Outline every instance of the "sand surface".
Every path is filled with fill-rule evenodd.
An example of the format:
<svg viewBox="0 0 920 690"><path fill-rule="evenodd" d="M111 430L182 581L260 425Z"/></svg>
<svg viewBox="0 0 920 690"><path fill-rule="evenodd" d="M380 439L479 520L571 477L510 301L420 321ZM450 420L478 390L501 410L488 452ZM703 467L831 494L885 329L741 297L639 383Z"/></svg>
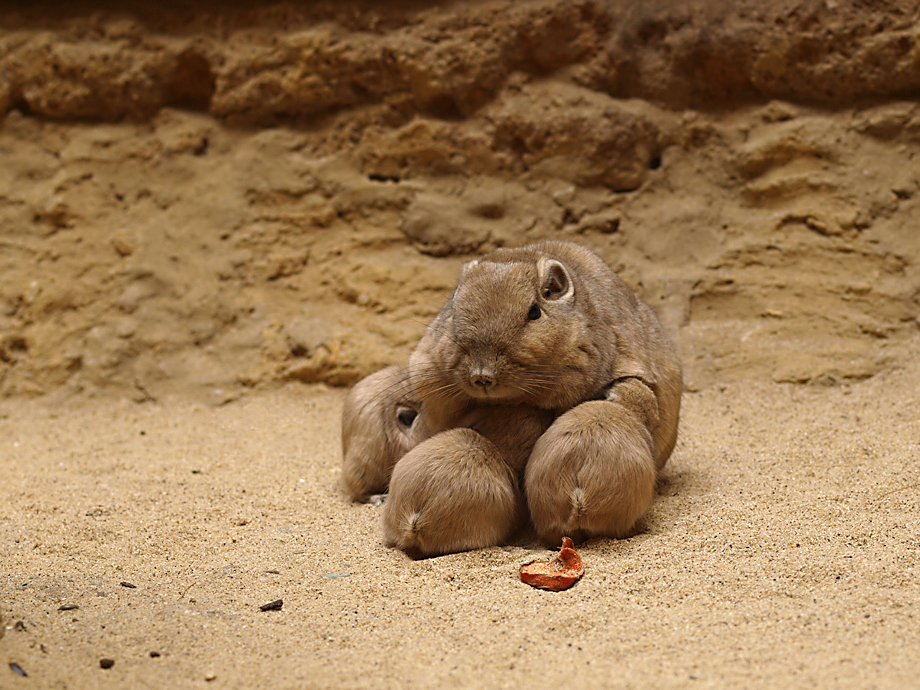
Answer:
<svg viewBox="0 0 920 690"><path fill-rule="evenodd" d="M916 687L920 671L920 231L920 7L915 0L825 2L550 0L263 2L245 0L46 2L0 4L0 689L11 688L857 687ZM339 415L346 387L385 365L402 363L453 287L462 263L493 248L551 237L577 241L599 253L658 314L684 359L686 388L679 441L645 525L632 539L590 541L580 547L587 574L573 590L556 594L532 590L517 579L522 562L553 557L526 533L512 545L414 562L380 543L378 507L351 503L340 487ZM281 610L258 609L281 598Z"/></svg>
<svg viewBox="0 0 920 690"><path fill-rule="evenodd" d="M3 662L20 664L28 679L0 668L1 687L255 687L298 688L546 687L912 687L920 670L920 491L916 472L920 443L920 369L915 362L860 383L830 388L759 382L729 384L686 396L680 441L641 534L626 540L592 540L579 547L587 573L573 589L559 594L535 590L518 581L520 564L553 556L526 535L513 545L417 561L380 544L378 507L349 503L339 486L339 390L294 386L215 408L180 400L146 405L110 401L64 410L39 403L4 403L0 417L0 480L5 496L0 513ZM284 608L263 613L258 607L279 598ZM108 671L99 667L102 657L116 661Z"/></svg>

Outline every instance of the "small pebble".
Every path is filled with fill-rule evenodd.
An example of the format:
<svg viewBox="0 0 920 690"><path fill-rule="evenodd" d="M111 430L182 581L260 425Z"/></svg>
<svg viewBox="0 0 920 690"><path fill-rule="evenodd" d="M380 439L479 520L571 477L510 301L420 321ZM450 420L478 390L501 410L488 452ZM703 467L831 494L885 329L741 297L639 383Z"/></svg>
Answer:
<svg viewBox="0 0 920 690"><path fill-rule="evenodd" d="M211 673L206 675L205 675L204 679L206 680L204 681L210 682L216 679L216 674Z"/></svg>
<svg viewBox="0 0 920 690"><path fill-rule="evenodd" d="M100 667L103 669L109 669L113 667L115 663L115 661L111 659L105 658L100 659Z"/></svg>
<svg viewBox="0 0 920 690"><path fill-rule="evenodd" d="M283 599L279 599L260 606L260 611L267 611L278 610L282 609L283 605Z"/></svg>
<svg viewBox="0 0 920 690"><path fill-rule="evenodd" d="M268 574L280 574L280 571L272 569L270 570L269 570L264 571Z"/></svg>
<svg viewBox="0 0 920 690"><path fill-rule="evenodd" d="M343 578L350 577L351 573L327 573L323 576L326 578Z"/></svg>
<svg viewBox="0 0 920 690"><path fill-rule="evenodd" d="M14 629L18 632L22 632L26 631L26 627L25 623L21 620L18 620L14 625Z"/></svg>
<svg viewBox="0 0 920 690"><path fill-rule="evenodd" d="M148 654L152 658L157 658L161 657L161 654L157 651L152 651Z"/></svg>
<svg viewBox="0 0 920 690"><path fill-rule="evenodd" d="M9 667L14 673L22 677L28 677L28 675L24 669L18 664L14 662L10 662Z"/></svg>
<svg viewBox="0 0 920 690"><path fill-rule="evenodd" d="M64 604L58 608L58 611L70 611L79 609L79 605L73 604Z"/></svg>
<svg viewBox="0 0 920 690"><path fill-rule="evenodd" d="M123 581L119 584L123 587L132 589L137 587L137 586L129 582Z"/></svg>

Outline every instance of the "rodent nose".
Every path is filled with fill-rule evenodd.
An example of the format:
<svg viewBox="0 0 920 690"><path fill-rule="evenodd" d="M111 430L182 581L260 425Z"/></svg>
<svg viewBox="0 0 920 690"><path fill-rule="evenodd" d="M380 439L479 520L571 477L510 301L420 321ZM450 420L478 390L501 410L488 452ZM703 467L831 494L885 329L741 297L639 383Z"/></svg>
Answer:
<svg viewBox="0 0 920 690"><path fill-rule="evenodd" d="M471 384L484 390L488 390L496 384L496 381L494 376L488 373L482 372L472 373L470 377Z"/></svg>

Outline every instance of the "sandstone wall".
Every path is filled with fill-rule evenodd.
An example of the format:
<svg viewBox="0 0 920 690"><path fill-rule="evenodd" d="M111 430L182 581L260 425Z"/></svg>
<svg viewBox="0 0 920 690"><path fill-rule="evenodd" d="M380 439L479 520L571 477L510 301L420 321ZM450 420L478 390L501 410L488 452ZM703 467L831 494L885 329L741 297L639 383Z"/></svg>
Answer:
<svg viewBox="0 0 920 690"><path fill-rule="evenodd" d="M832 383L868 377L910 355L917 338L920 312L920 156L920 7L919 3L775 2L356 2L317 3L32 3L25 9L0 7L0 304L0 395L126 393L139 400L192 391L220 403L249 388L293 380L348 384L384 364L401 361L451 289L461 262L493 247L552 236L577 240L601 253L658 312L681 346L691 388L742 376Z"/></svg>

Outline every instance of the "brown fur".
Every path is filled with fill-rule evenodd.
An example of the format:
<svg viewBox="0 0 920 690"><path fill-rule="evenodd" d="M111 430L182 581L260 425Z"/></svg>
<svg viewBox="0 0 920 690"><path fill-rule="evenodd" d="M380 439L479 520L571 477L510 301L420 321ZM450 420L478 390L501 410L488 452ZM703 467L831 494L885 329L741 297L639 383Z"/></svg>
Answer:
<svg viewBox="0 0 920 690"><path fill-rule="evenodd" d="M415 447L398 462L393 472L388 499L384 506L382 519L385 544L399 548L414 556L423 557L490 546L505 540L519 527L526 515L516 473L505 463L497 446L477 432L463 427L442 432Z"/></svg>
<svg viewBox="0 0 920 690"><path fill-rule="evenodd" d="M489 407L475 407L460 418L455 426L470 428L480 433L497 446L505 463L517 474L522 473L534 446L538 439L553 422L552 412L526 406L510 407L505 406Z"/></svg>
<svg viewBox="0 0 920 690"><path fill-rule="evenodd" d="M407 382L406 368L391 366L361 380L349 393L344 404L342 420L343 462L343 480L346 488L354 500L364 501L371 495L386 492L394 464L428 434L422 418L416 418L410 426L399 424L399 412L404 409L418 411L422 405Z"/></svg>
<svg viewBox="0 0 920 690"><path fill-rule="evenodd" d="M631 376L642 380L655 392L663 411L662 452L674 443L681 385L679 359L655 316L595 254L571 242L546 241L516 249L501 249L465 265L455 293L431 324L410 358L410 377L426 407L428 422L433 431L450 427L457 415L471 404L522 404L561 412L599 395L611 382ZM485 371L498 381L490 390L481 390L470 379ZM526 317L533 304L541 310L541 317L531 321ZM571 295L560 289L558 278L571 283Z"/></svg>
<svg viewBox="0 0 920 690"><path fill-rule="evenodd" d="M562 415L538 441L525 470L525 489L530 514L539 535L547 545L556 546L564 535L577 541L594 536L624 537L628 535L638 519L647 511L653 496L656 479L652 434L636 413L618 402L590 401L577 406Z"/></svg>
<svg viewBox="0 0 920 690"><path fill-rule="evenodd" d="M546 241L516 249L501 249L465 265L454 294L435 319L412 354L405 377L414 403L420 403L419 433L432 434L462 427L476 429L489 442L497 455L513 472L525 468L527 501L540 537L551 542L568 529L572 538L595 535L624 536L647 509L652 496L657 470L664 466L676 442L682 384L680 361L656 317L595 254L571 242ZM460 451L440 434L410 452L414 474L394 469L389 491L405 496L403 477L413 476L413 485L425 486L426 498L446 501L437 511L448 525L468 525L471 543L482 545L483 535L505 533L485 530L479 515L469 517L463 504L450 501L452 485L429 488L433 482L450 482L454 471L440 466L458 462ZM437 545L437 532L429 530L425 548L432 554L465 543L455 528L450 531L450 544ZM402 446L393 443L383 455L388 463ZM491 494L485 485L471 489L476 496ZM431 473L427 483L416 477L416 473ZM502 480L491 491L500 494Z"/></svg>

